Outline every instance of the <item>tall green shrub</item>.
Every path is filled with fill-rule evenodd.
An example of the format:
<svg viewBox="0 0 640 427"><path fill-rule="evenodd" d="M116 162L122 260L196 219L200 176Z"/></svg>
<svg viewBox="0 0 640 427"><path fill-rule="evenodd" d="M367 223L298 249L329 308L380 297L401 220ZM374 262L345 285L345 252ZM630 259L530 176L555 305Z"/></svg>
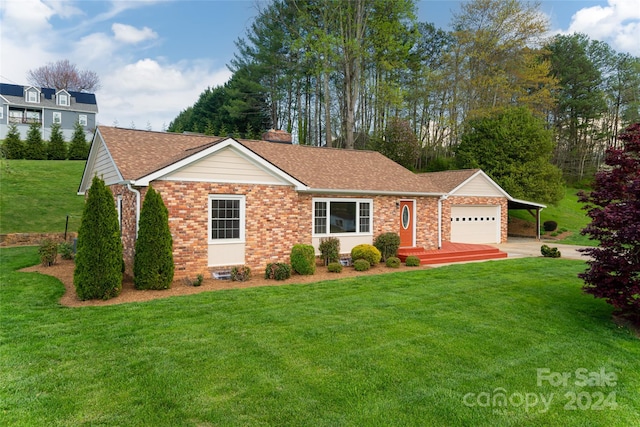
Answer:
<svg viewBox="0 0 640 427"><path fill-rule="evenodd" d="M47 145L47 158L50 160L65 160L67 157L67 149L65 145L65 141L61 129L60 124L54 123L51 127L51 135L49 141Z"/></svg>
<svg viewBox="0 0 640 427"><path fill-rule="evenodd" d="M400 245L400 236L396 233L391 232L387 232L379 235L375 238L374 242L374 246L379 250L382 256L382 261L386 261L388 258L396 256Z"/></svg>
<svg viewBox="0 0 640 427"><path fill-rule="evenodd" d="M20 134L15 123L11 123L8 128L8 132L3 144L3 148L4 154L7 159L20 159L24 158L24 144L20 137Z"/></svg>
<svg viewBox="0 0 640 427"><path fill-rule="evenodd" d="M100 178L94 176L83 211L81 223L78 233L78 237L74 275L74 283L78 297L82 300L95 299L108 299L119 295L121 291L123 273L122 269L123 249L121 240L117 213L112 193Z"/></svg>
<svg viewBox="0 0 640 427"><path fill-rule="evenodd" d="M335 237L326 237L320 239L319 250L324 261L325 266L331 263L339 262L340 258L340 240Z"/></svg>
<svg viewBox="0 0 640 427"><path fill-rule="evenodd" d="M32 160L44 160L47 158L46 149L42 136L39 123L34 122L30 125L25 144L25 150L24 155L25 159Z"/></svg>
<svg viewBox="0 0 640 427"><path fill-rule="evenodd" d="M168 221L168 211L163 202L161 195L150 186L145 196L140 215L138 236L135 246L134 269L134 285L136 289L168 289L173 281L174 271L172 244L173 243Z"/></svg>
<svg viewBox="0 0 640 427"><path fill-rule="evenodd" d="M293 270L302 275L314 275L316 267L315 262L315 248L311 245L297 244L292 247L290 257Z"/></svg>
<svg viewBox="0 0 640 427"><path fill-rule="evenodd" d="M88 156L89 146L86 140L86 135L83 126L76 122L74 126L74 132L70 143L68 155L69 160L86 160Z"/></svg>

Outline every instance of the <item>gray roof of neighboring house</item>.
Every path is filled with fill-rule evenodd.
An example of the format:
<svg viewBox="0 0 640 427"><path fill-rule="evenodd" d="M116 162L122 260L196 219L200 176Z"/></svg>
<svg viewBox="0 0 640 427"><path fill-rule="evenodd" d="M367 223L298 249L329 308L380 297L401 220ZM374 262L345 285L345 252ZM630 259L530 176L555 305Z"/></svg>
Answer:
<svg viewBox="0 0 640 427"><path fill-rule="evenodd" d="M4 83L0 83L0 94L10 105L28 108L43 108L55 110L63 110L94 113L98 113L98 108L95 94L75 91L67 91L71 98L71 102L69 106L65 106L57 105L54 96L58 91L50 88L34 88L39 90L41 94L40 103L25 102L24 90L32 87Z"/></svg>
<svg viewBox="0 0 640 427"><path fill-rule="evenodd" d="M280 170L312 189L380 193L388 193L444 194L444 192L432 184L426 176L416 174L377 152L361 150L350 150L275 143L263 141L239 139L238 143ZM96 134L102 137L116 166L125 181L135 181L174 164L227 139L227 138L194 134L182 134L118 128L106 126L99 126Z"/></svg>

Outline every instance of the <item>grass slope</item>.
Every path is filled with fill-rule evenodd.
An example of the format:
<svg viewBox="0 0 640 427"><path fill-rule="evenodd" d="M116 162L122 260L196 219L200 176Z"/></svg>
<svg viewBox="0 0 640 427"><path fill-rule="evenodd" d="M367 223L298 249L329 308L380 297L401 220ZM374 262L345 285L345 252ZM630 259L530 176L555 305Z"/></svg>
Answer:
<svg viewBox="0 0 640 427"><path fill-rule="evenodd" d="M611 310L606 304L582 293L576 274L585 268L583 262L558 259L520 259L450 266L427 270L309 284L222 291L118 306L63 308L56 303L64 291L61 282L47 276L12 271L38 261L36 248L3 249L0 281L0 416L3 425L26 426L128 425L171 426L222 425L340 425L519 426L531 425L596 426L640 425L640 340L610 321ZM616 374L615 386L579 386L575 373L580 367L591 373L603 372ZM551 385L547 380L538 385L537 368L572 375L565 385ZM504 406L492 398L502 392L510 398ZM540 401L533 406L533 395L552 401L547 409ZM601 395L609 397L609 405L594 407Z"/></svg>
<svg viewBox="0 0 640 427"><path fill-rule="evenodd" d="M565 229L573 233L567 238L556 242L560 243L589 246L594 246L597 244L587 237L580 234L580 231L587 226L590 221L585 212L582 208L584 205L578 201L577 193L581 190L573 188L566 188L565 193L565 197L555 205L550 205L541 211L541 223L550 220L557 221L559 229ZM528 213L524 211L511 211L510 215L535 223L535 219Z"/></svg>
<svg viewBox="0 0 640 427"><path fill-rule="evenodd" d="M10 233L49 232L65 232L66 215L70 215L68 231L77 231L80 223L84 201L83 197L77 194L85 163L84 161L43 161L21 160L5 160L0 163L0 234Z"/></svg>

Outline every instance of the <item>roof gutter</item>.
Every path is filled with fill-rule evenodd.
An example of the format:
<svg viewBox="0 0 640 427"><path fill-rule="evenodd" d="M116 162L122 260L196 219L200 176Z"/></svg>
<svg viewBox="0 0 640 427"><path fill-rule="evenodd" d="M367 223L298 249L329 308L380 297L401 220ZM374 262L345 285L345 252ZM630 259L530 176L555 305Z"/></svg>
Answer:
<svg viewBox="0 0 640 427"><path fill-rule="evenodd" d="M350 195L377 195L400 196L423 196L436 197L443 196L444 193L411 192L389 191L367 190L358 190L336 189L328 189L312 188L306 187L308 188L298 188L297 191L305 193L339 194Z"/></svg>

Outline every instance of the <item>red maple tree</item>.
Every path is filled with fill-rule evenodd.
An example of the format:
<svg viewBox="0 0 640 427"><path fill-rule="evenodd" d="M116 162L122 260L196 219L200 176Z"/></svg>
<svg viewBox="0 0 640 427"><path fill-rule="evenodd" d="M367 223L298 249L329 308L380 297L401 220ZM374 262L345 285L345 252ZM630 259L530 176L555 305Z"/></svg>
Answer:
<svg viewBox="0 0 640 427"><path fill-rule="evenodd" d="M620 138L624 144L621 149L609 148L606 153L605 160L606 167L596 174L593 190L588 193L581 193L579 200L585 204L584 208L592 221L581 233L601 242L598 247L581 249L582 252L591 256L587 270L579 275L585 282L583 289L597 298L603 298L621 312L640 320L640 123L636 123L627 128Z"/></svg>

